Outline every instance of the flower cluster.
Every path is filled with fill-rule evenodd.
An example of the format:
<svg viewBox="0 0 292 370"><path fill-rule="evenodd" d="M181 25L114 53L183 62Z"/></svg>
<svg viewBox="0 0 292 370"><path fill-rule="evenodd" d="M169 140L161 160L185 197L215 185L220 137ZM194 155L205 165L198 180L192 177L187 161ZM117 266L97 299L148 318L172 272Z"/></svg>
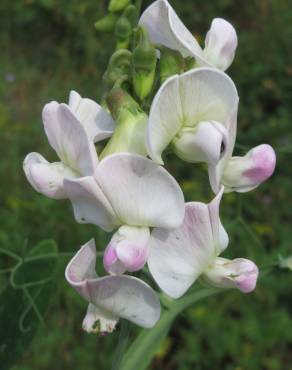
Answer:
<svg viewBox="0 0 292 370"><path fill-rule="evenodd" d="M166 0L158 0L145 10L135 27L134 39L128 51L125 38L120 49L113 54L104 77L106 99L101 106L89 99L83 98L75 91L71 91L68 104L52 102L44 107L42 116L45 132L60 161L49 163L40 153L30 153L24 160L25 175L35 190L53 199L70 199L78 223L91 223L113 234L104 252L103 264L108 275L100 277L95 273L96 253L94 239L81 247L66 268L66 280L89 304L83 323L84 329L89 332L111 332L120 318L125 318L143 327L152 327L160 317L160 303L157 295L149 285L131 274L148 266L150 273L162 291L172 298L180 298L199 278L207 284L221 288L236 288L247 294L255 288L259 270L252 261L242 258L231 260L219 256L228 246L229 238L219 218L220 201L225 192L246 192L255 188L272 175L275 167L275 152L268 144L262 144L252 149L243 157L232 156L237 130L238 93L235 85L225 71L232 63L237 45L237 35L231 24L222 19L214 19L207 34L203 50ZM176 180L163 166L166 149L171 150L184 161L191 163L205 163L215 197L208 205L197 201L185 203L182 191ZM119 11L125 19L132 14L133 6L125 3ZM104 148L97 154L95 143Z"/></svg>

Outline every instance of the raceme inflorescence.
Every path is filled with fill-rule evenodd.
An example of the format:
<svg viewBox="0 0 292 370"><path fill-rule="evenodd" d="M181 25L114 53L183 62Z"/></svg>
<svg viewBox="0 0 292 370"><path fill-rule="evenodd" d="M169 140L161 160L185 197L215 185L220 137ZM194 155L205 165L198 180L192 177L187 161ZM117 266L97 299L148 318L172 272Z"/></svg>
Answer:
<svg viewBox="0 0 292 370"><path fill-rule="evenodd" d="M174 299L183 296L198 279L208 285L220 288L236 288L245 294L254 291L258 276L258 269L254 262L244 258L228 259L221 256L230 241L219 217L220 201L226 192L246 192L254 189L271 176L275 167L275 153L270 145L262 144L252 149L243 157L233 156L237 130L238 92L232 79L224 72L232 63L237 46L237 35L232 25L224 19L213 19L202 48L166 0L156 0L139 16L139 6L120 0L111 0L108 15L95 24L98 31L114 31L118 47L111 57L103 78L104 97L100 105L90 99L83 98L75 91L70 92L68 104L54 101L44 106L42 115L44 127L49 143L60 160L51 164L39 153L29 153L24 161L24 172L33 188L47 197L55 199L69 199L72 204L75 218L78 223L90 223L113 235L104 250L103 263L106 274L99 277L96 272L96 250L94 239L83 245L67 266L65 275L68 282L89 304L82 326L88 332L112 332L121 317L142 327L151 328L159 321L161 309L159 295L141 277L140 269L148 271L164 294ZM214 198L207 205L194 199L186 203L180 185L164 166L165 158L171 151L191 167L199 163L205 164Z"/></svg>

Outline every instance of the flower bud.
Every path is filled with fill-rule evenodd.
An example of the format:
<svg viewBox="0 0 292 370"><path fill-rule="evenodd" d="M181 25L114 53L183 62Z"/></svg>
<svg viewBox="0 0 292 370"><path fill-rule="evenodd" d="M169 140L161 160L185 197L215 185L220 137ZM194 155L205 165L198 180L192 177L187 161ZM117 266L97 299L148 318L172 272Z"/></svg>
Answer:
<svg viewBox="0 0 292 370"><path fill-rule="evenodd" d="M116 23L115 30L115 35L117 39L119 42L123 42L123 41L127 43L129 42L132 31L132 27L130 22L126 17L122 15L117 21Z"/></svg>
<svg viewBox="0 0 292 370"><path fill-rule="evenodd" d="M169 77L173 75L182 73L184 71L185 67L185 62L180 52L165 47L161 47L160 50L160 62L159 66L160 72L160 79L162 84L168 77Z"/></svg>
<svg viewBox="0 0 292 370"><path fill-rule="evenodd" d="M123 16L127 18L133 28L137 26L138 20L139 15L137 7L134 5L130 5L126 7L123 13Z"/></svg>
<svg viewBox="0 0 292 370"><path fill-rule="evenodd" d="M223 288L235 288L239 289L242 293L250 293L255 289L259 271L257 266L251 261L243 258L239 258L232 260L224 259L226 258L217 257L214 263L208 270L204 272L203 278L210 284L216 287Z"/></svg>
<svg viewBox="0 0 292 370"><path fill-rule="evenodd" d="M130 0L110 0L109 7L108 5L108 10L111 12L118 12L123 10L130 2Z"/></svg>
<svg viewBox="0 0 292 370"><path fill-rule="evenodd" d="M126 76L130 76L131 70L131 65L132 55L130 51L122 49L115 52L111 57L106 71L103 77L103 81L107 89L111 89L117 81Z"/></svg>
<svg viewBox="0 0 292 370"><path fill-rule="evenodd" d="M120 275L127 271L132 272L140 270L144 266L147 261L149 253L149 246L150 232L149 228L125 226L126 225L120 227L118 231L113 236L105 251L103 260L104 266L107 272L113 275Z"/></svg>
<svg viewBox="0 0 292 370"><path fill-rule="evenodd" d="M110 13L105 16L97 21L94 26L97 31L104 32L111 32L115 29L115 25L116 25L118 19L118 15L113 13Z"/></svg>
<svg viewBox="0 0 292 370"><path fill-rule="evenodd" d="M132 64L133 68L133 83L135 91L140 100L144 100L148 96L152 89L153 84L155 79L155 73L157 61L156 52L155 48L149 40L148 34L146 29L140 27L136 35L138 40L137 44L133 52L133 60Z"/></svg>
<svg viewBox="0 0 292 370"><path fill-rule="evenodd" d="M115 30L115 35L117 39L117 49L125 49L129 46L133 29L137 25L138 19L138 11L135 5L130 5L125 8L120 18L117 20Z"/></svg>
<svg viewBox="0 0 292 370"><path fill-rule="evenodd" d="M270 177L273 173L275 168L276 160L275 152L271 146L266 144L262 144L252 149L243 157L232 157L227 164L223 174L222 183L225 187L225 192L231 191L246 192L255 188Z"/></svg>

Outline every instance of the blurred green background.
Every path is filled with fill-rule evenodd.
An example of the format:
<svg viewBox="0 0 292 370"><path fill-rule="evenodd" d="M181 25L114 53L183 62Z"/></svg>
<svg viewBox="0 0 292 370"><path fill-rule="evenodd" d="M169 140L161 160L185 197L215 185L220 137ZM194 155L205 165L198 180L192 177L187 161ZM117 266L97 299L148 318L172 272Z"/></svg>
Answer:
<svg viewBox="0 0 292 370"><path fill-rule="evenodd" d="M67 101L69 90L74 89L84 96L99 100L101 96L101 77L114 46L112 35L96 34L93 23L106 13L107 0L1 0L0 9L0 130L1 134L0 157L0 291L0 370L8 370L1 357L10 341L11 363L16 362L13 370L78 370L109 369L118 340L119 328L110 336L100 337L84 333L80 327L87 304L64 282L63 274L69 255L94 236L101 251L109 237L92 226L75 224L69 201L54 201L37 194L25 180L22 170L22 160L29 151L38 151L51 161L56 158L46 139L41 122L41 111L44 104L52 100ZM273 145L277 153L277 167L273 177L259 188L247 194L227 194L221 208L223 222L230 235L230 246L225 256L232 257L240 256L254 259L263 271L256 291L248 296L230 290L219 297L207 299L190 308L177 318L169 335L157 352L150 369L157 370L221 369L230 370L292 370L292 272L268 265L276 263L279 255L287 256L292 254L292 200L291 193L292 129L292 9L290 0L216 0L203 2L196 0L174 0L170 2L194 35L202 42L213 17L224 17L238 29L239 45L234 63L228 71L238 87L240 97L239 128L236 151L240 155L250 148L264 142ZM188 165L171 156L168 162L170 172L176 176L185 192L187 200L209 201L212 197L206 174L199 166ZM5 251L13 251L16 255L27 256L41 239L55 239L61 253L56 259L50 259L27 266L25 272L17 271L12 281L9 268L15 262ZM24 288L14 281L30 279L34 268L46 280L46 271L53 261L55 272L54 279L45 284ZM29 304L29 296L34 296L39 308L39 317ZM51 251L56 247L49 243L43 249ZM132 328L130 341L139 330ZM22 355L22 349L31 342L31 346ZM152 2L144 0L143 7ZM24 342L19 338L26 333Z"/></svg>

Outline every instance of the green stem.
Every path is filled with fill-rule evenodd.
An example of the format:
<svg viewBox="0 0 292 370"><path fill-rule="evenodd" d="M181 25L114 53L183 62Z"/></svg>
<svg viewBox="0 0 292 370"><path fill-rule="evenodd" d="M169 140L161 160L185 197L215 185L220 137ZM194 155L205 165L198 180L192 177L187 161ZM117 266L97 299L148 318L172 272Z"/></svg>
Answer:
<svg viewBox="0 0 292 370"><path fill-rule="evenodd" d="M111 370L118 370L120 369L120 365L128 342L130 329L130 322L125 320L122 320L118 343L112 364Z"/></svg>
<svg viewBox="0 0 292 370"><path fill-rule="evenodd" d="M137 9L138 13L139 14L140 14L143 0L136 0L135 5Z"/></svg>
<svg viewBox="0 0 292 370"><path fill-rule="evenodd" d="M212 289L201 289L190 294L178 300L172 300L168 299L163 302L167 307L163 312L157 324L151 329L145 329L140 333L126 353L123 361L120 370L145 370L147 369L157 350L167 335L176 316L189 306L203 299L215 294L221 293L226 290Z"/></svg>

